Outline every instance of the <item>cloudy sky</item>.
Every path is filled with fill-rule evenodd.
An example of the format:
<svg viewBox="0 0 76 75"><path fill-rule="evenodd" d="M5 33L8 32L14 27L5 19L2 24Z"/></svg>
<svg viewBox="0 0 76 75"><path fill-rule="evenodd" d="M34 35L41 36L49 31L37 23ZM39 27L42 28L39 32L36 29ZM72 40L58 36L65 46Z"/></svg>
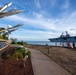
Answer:
<svg viewBox="0 0 76 75"><path fill-rule="evenodd" d="M14 32L13 31L11 35L10 33L10 37L17 38L19 39L17 40L33 41L47 41L49 38L58 37L60 36L62 32L68 31L72 36L76 35L75 31L76 33L76 0L1 0L0 3L0 5L1 7L7 3L12 2L12 5L5 11L8 11L12 9L20 9L24 10L24 11L16 15L11 16L3 18L0 19L0 27L5 27L6 29L9 24L13 26L18 24L19 23L23 23L24 25Z"/></svg>

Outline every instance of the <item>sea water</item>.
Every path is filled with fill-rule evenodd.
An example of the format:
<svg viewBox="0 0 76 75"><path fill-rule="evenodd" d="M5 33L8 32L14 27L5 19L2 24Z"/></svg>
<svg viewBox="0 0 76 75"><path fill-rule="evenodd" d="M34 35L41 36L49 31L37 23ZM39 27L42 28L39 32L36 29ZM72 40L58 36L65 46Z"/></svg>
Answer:
<svg viewBox="0 0 76 75"><path fill-rule="evenodd" d="M47 44L52 46L56 46L56 42L44 41L25 41L29 44L38 45L46 45ZM67 46L67 43L65 42L62 44L65 46ZM60 46L60 42L59 43L58 41L57 46ZM70 43L71 45L73 44L71 43Z"/></svg>
<svg viewBox="0 0 76 75"><path fill-rule="evenodd" d="M54 42L46 41L27 41L28 44L40 45L47 45L45 44L51 45L55 45L55 43Z"/></svg>

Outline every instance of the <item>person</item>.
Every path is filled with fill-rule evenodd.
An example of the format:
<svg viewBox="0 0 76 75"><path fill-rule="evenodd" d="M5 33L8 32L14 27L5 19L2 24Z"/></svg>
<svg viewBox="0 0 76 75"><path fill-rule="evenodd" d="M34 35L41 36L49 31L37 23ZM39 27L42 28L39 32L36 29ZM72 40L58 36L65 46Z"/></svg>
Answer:
<svg viewBox="0 0 76 75"><path fill-rule="evenodd" d="M57 47L57 42L55 43L56 45Z"/></svg>
<svg viewBox="0 0 76 75"><path fill-rule="evenodd" d="M75 48L75 43L73 41L73 48Z"/></svg>
<svg viewBox="0 0 76 75"><path fill-rule="evenodd" d="M60 47L62 47L62 42L60 42Z"/></svg>
<svg viewBox="0 0 76 75"><path fill-rule="evenodd" d="M46 42L46 46L48 46L48 44Z"/></svg>
<svg viewBox="0 0 76 75"><path fill-rule="evenodd" d="M70 43L71 42L67 42L68 49L69 48L71 48Z"/></svg>

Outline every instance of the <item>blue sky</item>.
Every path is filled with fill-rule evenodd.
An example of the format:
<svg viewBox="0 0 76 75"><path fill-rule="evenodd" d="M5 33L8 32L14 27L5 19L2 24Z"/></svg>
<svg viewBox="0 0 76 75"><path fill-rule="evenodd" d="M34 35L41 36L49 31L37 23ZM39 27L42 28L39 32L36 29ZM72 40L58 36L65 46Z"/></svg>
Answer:
<svg viewBox="0 0 76 75"><path fill-rule="evenodd" d="M31 41L47 41L49 38L58 37L62 34L61 33L67 30L71 35L76 35L75 31L76 33L76 0L1 0L0 3L1 8L3 5L7 3L12 2L12 4L6 11L13 9L20 9L24 10L24 11L16 15L11 16L3 18L0 19L0 27L5 27L6 29L9 24L13 26L19 23L24 23L24 25L14 32L13 31L11 35L10 33L10 38L13 37L13 38L17 38L18 40ZM74 29L75 30L70 30L70 29Z"/></svg>

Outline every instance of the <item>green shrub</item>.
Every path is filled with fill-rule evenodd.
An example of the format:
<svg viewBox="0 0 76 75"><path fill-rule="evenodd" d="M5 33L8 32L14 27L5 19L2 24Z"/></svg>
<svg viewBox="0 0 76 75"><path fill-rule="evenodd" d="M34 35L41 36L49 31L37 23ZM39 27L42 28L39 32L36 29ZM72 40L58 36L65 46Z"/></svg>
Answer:
<svg viewBox="0 0 76 75"><path fill-rule="evenodd" d="M24 54L26 50L24 49L26 48L22 48L18 47L20 48L16 48L16 51L18 51L22 54Z"/></svg>
<svg viewBox="0 0 76 75"><path fill-rule="evenodd" d="M21 59L25 57L25 55L28 55L29 58L31 57L31 52L29 51L26 52L25 48L21 48L19 47L15 49L14 53L13 54L8 54L6 52L3 54L4 57L3 58L5 58L5 59ZM26 52L26 53L25 52Z"/></svg>
<svg viewBox="0 0 76 75"><path fill-rule="evenodd" d="M29 51L25 54L28 55L29 59L31 56L31 52Z"/></svg>
<svg viewBox="0 0 76 75"><path fill-rule="evenodd" d="M23 55L25 53L25 49L23 48L21 48L20 51Z"/></svg>
<svg viewBox="0 0 76 75"><path fill-rule="evenodd" d="M23 57L23 56L19 51L15 51L14 55L13 53L13 58L18 59L24 58Z"/></svg>
<svg viewBox="0 0 76 75"><path fill-rule="evenodd" d="M25 55L25 48L18 47L17 49L16 47L14 54L13 53L13 58L18 59L20 59L24 57Z"/></svg>

